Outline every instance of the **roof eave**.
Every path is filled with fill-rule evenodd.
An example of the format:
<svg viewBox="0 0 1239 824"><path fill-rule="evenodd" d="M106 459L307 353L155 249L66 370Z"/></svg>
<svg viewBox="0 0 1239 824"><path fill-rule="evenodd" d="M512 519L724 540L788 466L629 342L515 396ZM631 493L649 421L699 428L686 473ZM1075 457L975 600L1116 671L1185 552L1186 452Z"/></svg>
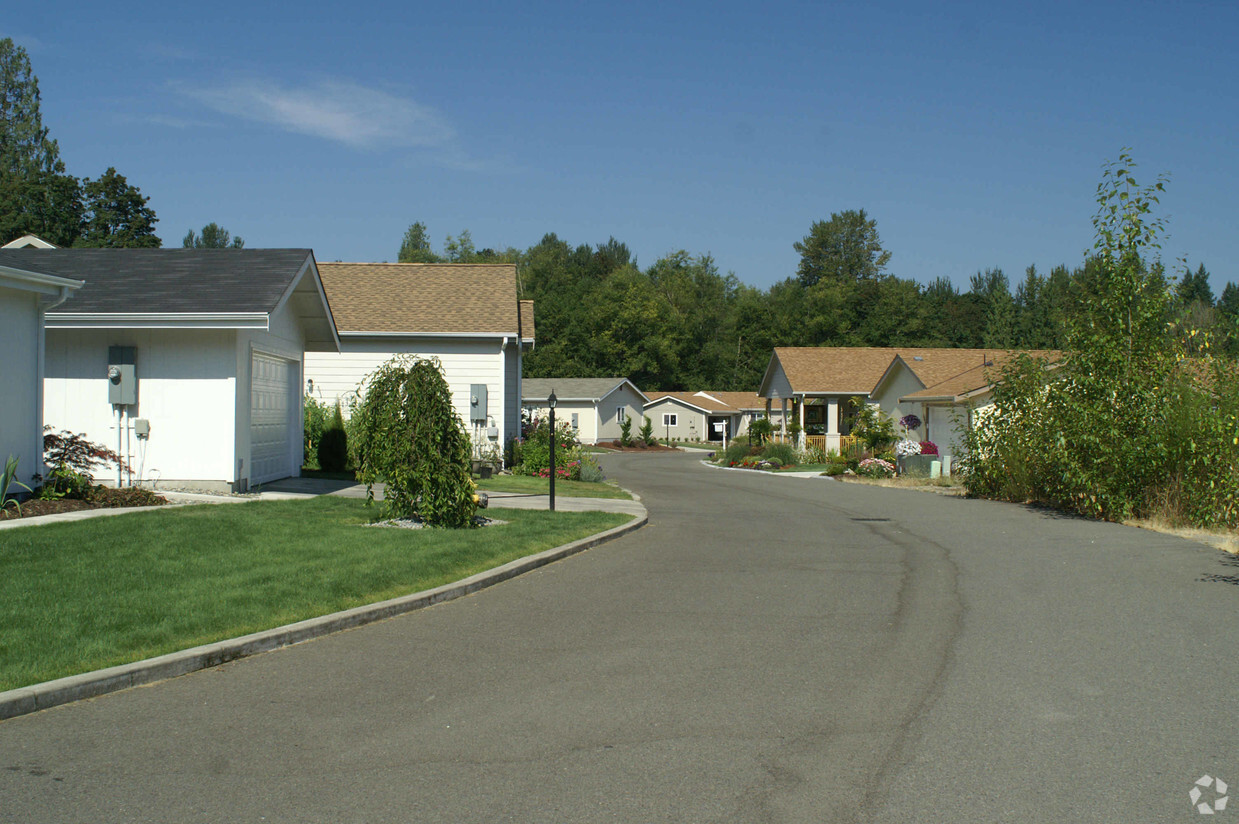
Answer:
<svg viewBox="0 0 1239 824"><path fill-rule="evenodd" d="M45 314L47 328L127 328L164 329L187 328L231 329L269 329L270 316L264 312L230 313L79 313L49 312Z"/></svg>

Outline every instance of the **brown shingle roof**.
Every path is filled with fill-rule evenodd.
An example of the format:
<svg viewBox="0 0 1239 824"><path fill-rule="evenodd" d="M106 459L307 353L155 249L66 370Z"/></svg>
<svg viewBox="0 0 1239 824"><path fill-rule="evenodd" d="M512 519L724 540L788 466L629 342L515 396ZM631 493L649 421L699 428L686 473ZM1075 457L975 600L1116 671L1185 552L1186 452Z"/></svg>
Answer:
<svg viewBox="0 0 1239 824"><path fill-rule="evenodd" d="M958 402L966 395L986 389L996 382L1002 379L1002 369L1020 353L1012 351L995 351L986 365L978 365L936 383L928 385L925 389L903 396L898 400L923 401L945 401ZM1030 350L1025 353L1032 357L1054 363L1060 360L1062 353L1052 350Z"/></svg>
<svg viewBox="0 0 1239 824"><path fill-rule="evenodd" d="M535 340L534 300L520 300L519 305L520 334L521 340Z"/></svg>
<svg viewBox="0 0 1239 824"><path fill-rule="evenodd" d="M901 358L926 387L931 386L991 361L1006 350L986 349L852 347L778 347L775 353L795 393L853 394L866 395L873 390L897 356Z"/></svg>
<svg viewBox="0 0 1239 824"><path fill-rule="evenodd" d="M666 391L647 393L651 401L670 397L709 411L732 412L744 410L765 409L766 399L752 392L733 392L705 390L700 392L680 391Z"/></svg>
<svg viewBox="0 0 1239 824"><path fill-rule="evenodd" d="M521 332L521 320L517 297L515 264L319 263L318 269L338 330L345 333L499 334L516 335Z"/></svg>

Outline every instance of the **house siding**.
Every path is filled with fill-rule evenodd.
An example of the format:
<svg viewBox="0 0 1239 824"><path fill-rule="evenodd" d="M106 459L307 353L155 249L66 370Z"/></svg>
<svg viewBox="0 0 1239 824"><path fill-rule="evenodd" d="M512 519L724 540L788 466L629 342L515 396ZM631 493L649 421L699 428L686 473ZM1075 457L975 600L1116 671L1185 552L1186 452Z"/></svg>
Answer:
<svg viewBox="0 0 1239 824"><path fill-rule="evenodd" d="M652 420L655 436L661 440L692 441L703 441L706 437L706 416L698 410L691 408L676 400L666 399L647 407L643 413ZM674 414L678 417L676 425L669 427L663 425L663 414Z"/></svg>
<svg viewBox="0 0 1239 824"><path fill-rule="evenodd" d="M618 440L622 435L620 423L617 419L617 409L621 406L625 408L627 415L632 422L630 432L631 438L637 438L642 424L641 418L644 400L626 383L602 399L597 406L598 433L596 441Z"/></svg>
<svg viewBox="0 0 1239 824"><path fill-rule="evenodd" d="M177 484L182 482L230 484L235 480L235 440L237 389L237 333L232 330L160 330L48 329L46 333L44 421L55 429L83 433L87 439L117 449L116 413L108 401L107 361L109 346L136 346L138 403L128 409L127 423L136 417L150 420L150 438L146 441L121 437L120 451L130 457L135 480ZM97 469L96 480L106 483L116 482L115 467Z"/></svg>
<svg viewBox="0 0 1239 824"><path fill-rule="evenodd" d="M898 426L898 420L910 413L923 418L921 404L913 402L900 405L899 398L925 388L920 380L901 364L883 383L878 394L870 398L869 402L878 405L884 413L891 417L895 423L897 433L902 431ZM920 440L924 432L923 428L908 434L915 440Z"/></svg>
<svg viewBox="0 0 1239 824"><path fill-rule="evenodd" d="M512 364L512 357L500 350L500 338L451 341L423 339L401 340L399 350L390 339L371 338L343 338L340 354L305 352L304 380L313 380L315 397L331 406L340 399L344 414L348 414L350 401L366 377L398 354L424 358L437 358L452 395L454 411L471 434L475 431L471 421L471 388L474 383L487 385L488 413L501 433L509 432L515 434L519 425L519 416L513 421L505 412L512 409L513 403L504 401L506 397L518 398L510 368L505 370L505 364ZM510 341L507 348L513 350L516 345Z"/></svg>
<svg viewBox="0 0 1239 824"><path fill-rule="evenodd" d="M0 350L4 358L5 388L0 394L0 461L6 460L9 455L19 458L19 480L30 485L31 476L42 472L41 421L39 406L39 344L41 327L38 294L25 290L0 287Z"/></svg>

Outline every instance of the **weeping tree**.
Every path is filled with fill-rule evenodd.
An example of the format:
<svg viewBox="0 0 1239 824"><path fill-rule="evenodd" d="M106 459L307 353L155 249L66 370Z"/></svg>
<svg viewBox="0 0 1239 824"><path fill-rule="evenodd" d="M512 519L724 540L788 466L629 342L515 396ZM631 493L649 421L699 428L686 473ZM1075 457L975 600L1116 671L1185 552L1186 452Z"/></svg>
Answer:
<svg viewBox="0 0 1239 824"><path fill-rule="evenodd" d="M473 526L476 507L469 473L470 439L453 408L450 390L442 374L439 360L397 356L372 373L361 386L361 399L353 410L353 447L356 455L358 480L367 485L367 502L373 503L373 484L380 482L386 484L382 515L391 518L416 518L429 525L458 528Z"/></svg>

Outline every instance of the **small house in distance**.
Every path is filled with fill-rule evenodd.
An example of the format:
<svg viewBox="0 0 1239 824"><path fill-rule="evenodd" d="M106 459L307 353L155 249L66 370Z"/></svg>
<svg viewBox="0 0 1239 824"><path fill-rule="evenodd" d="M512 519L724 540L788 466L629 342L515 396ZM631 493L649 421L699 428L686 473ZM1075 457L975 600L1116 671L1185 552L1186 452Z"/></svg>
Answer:
<svg viewBox="0 0 1239 824"><path fill-rule="evenodd" d="M525 380L522 401L523 407L535 417L544 418L549 414L548 399L553 390L557 400L556 409L557 424L562 420L570 425L582 443L592 444L620 439L623 420L630 419L630 434L636 438L642 424L642 410L648 399L630 380L620 377L600 378L531 378Z"/></svg>
<svg viewBox="0 0 1239 824"><path fill-rule="evenodd" d="M753 392L709 391L648 392L651 401L645 405L643 414L650 418L655 436L664 441L721 442L746 433L751 421L766 417L766 400ZM780 421L779 410L774 410L773 420L777 426Z"/></svg>

